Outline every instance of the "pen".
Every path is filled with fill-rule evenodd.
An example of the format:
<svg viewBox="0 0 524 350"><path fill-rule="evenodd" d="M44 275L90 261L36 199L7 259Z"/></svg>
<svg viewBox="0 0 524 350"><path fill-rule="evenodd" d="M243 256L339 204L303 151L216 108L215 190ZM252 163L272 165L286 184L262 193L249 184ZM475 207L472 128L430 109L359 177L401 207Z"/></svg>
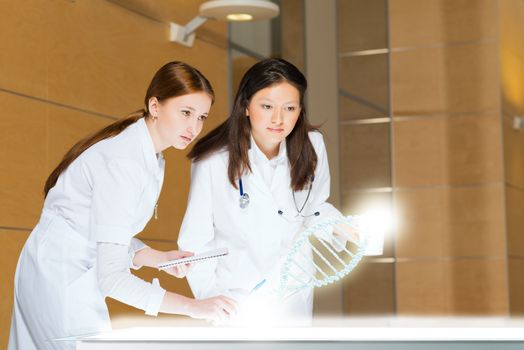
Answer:
<svg viewBox="0 0 524 350"><path fill-rule="evenodd" d="M264 279L256 285L251 291L250 294L254 292L264 285L266 281L266 279Z"/></svg>

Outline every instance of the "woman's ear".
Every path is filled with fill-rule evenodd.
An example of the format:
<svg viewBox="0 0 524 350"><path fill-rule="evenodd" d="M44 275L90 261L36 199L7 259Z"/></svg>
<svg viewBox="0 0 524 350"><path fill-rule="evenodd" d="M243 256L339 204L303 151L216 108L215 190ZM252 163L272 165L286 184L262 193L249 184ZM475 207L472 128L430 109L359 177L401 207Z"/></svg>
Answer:
<svg viewBox="0 0 524 350"><path fill-rule="evenodd" d="M158 115L158 111L159 103L158 99L155 97L151 97L148 102L148 110L151 115Z"/></svg>
<svg viewBox="0 0 524 350"><path fill-rule="evenodd" d="M246 117L249 117L249 111L247 107L246 106L245 113Z"/></svg>

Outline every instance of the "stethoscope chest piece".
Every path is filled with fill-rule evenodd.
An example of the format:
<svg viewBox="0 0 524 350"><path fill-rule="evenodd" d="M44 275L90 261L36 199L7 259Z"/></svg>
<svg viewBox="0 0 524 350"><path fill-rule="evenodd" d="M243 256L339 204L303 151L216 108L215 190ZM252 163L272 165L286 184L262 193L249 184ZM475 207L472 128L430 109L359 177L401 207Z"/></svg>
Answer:
<svg viewBox="0 0 524 350"><path fill-rule="evenodd" d="M247 208L250 202L250 198L248 194L246 193L244 193L240 196L239 201L239 205L241 209L243 209Z"/></svg>
<svg viewBox="0 0 524 350"><path fill-rule="evenodd" d="M243 183L241 178L239 178L239 193L240 191L239 204L240 208L243 209L247 208L250 202L250 198L248 194L244 192L243 187Z"/></svg>

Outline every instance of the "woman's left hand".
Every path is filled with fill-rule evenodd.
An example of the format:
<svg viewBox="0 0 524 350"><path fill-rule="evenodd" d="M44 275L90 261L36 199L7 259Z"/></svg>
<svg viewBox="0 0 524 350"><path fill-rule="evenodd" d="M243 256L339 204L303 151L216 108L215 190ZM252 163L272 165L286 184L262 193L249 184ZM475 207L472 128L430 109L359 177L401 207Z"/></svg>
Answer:
<svg viewBox="0 0 524 350"><path fill-rule="evenodd" d="M178 278L182 278L186 276L192 264L183 264L177 265L163 270L165 272ZM194 255L194 253L185 251L171 250L173 251L168 251L164 252L165 258L166 261L179 259L192 256Z"/></svg>

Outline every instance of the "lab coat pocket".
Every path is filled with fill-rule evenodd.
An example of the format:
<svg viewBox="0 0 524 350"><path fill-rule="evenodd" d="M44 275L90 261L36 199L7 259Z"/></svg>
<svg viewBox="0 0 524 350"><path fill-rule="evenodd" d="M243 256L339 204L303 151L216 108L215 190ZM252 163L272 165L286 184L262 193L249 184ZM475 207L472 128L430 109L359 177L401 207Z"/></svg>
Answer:
<svg viewBox="0 0 524 350"><path fill-rule="evenodd" d="M68 286L66 287L65 300L65 307L67 322L69 329L69 334L76 335L102 331L110 330L110 323L108 311L105 301L98 287L96 267L92 267Z"/></svg>

